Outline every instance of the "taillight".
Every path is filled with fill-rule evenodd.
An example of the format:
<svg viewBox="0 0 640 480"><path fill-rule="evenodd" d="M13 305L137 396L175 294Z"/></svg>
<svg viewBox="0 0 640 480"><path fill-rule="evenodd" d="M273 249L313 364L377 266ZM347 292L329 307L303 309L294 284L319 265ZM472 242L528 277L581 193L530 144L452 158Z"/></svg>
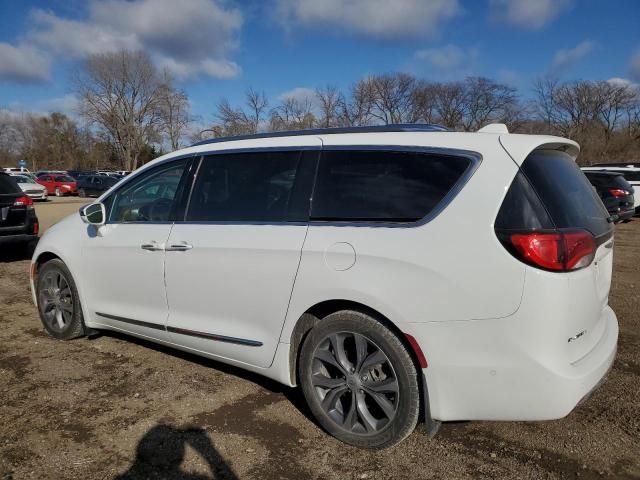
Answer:
<svg viewBox="0 0 640 480"><path fill-rule="evenodd" d="M591 264L595 256L596 246L593 235L585 230L559 230L552 232L538 232L504 233L500 236L502 241L516 257L532 266L552 271L571 271L586 267Z"/></svg>
<svg viewBox="0 0 640 480"><path fill-rule="evenodd" d="M21 206L32 207L33 205L33 200L28 196L23 196L18 198L14 201L13 207L14 206Z"/></svg>
<svg viewBox="0 0 640 480"><path fill-rule="evenodd" d="M37 222L36 221L33 225L33 235L37 235L39 232L39 223Z"/></svg>
<svg viewBox="0 0 640 480"><path fill-rule="evenodd" d="M623 189L619 189L615 188L617 189L609 189L610 194L617 198L626 196L630 194L629 192Z"/></svg>

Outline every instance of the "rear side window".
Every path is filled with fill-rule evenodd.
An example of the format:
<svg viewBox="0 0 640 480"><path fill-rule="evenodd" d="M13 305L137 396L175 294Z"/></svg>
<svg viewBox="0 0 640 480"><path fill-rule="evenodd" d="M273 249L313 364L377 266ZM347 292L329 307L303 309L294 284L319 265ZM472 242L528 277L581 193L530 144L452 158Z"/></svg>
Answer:
<svg viewBox="0 0 640 480"><path fill-rule="evenodd" d="M311 220L365 222L413 222L423 218L435 209L471 165L471 161L464 157L412 152L343 150L323 152L318 171L312 206Z"/></svg>
<svg viewBox="0 0 640 480"><path fill-rule="evenodd" d="M212 155L204 158L199 169L189 204L186 221L271 222L306 220L308 216L308 194L302 209L295 188L297 175L301 161L301 151L291 151L257 152Z"/></svg>
<svg viewBox="0 0 640 480"><path fill-rule="evenodd" d="M589 181L570 156L563 152L548 150L539 150L529 155L523 164L521 169L540 198L553 222L557 228L581 228L590 231L596 238L610 233L612 229L611 224L607 221L608 213Z"/></svg>
<svg viewBox="0 0 640 480"><path fill-rule="evenodd" d="M6 194L19 193L20 189L15 182L10 176L4 174L0 174L0 194Z"/></svg>

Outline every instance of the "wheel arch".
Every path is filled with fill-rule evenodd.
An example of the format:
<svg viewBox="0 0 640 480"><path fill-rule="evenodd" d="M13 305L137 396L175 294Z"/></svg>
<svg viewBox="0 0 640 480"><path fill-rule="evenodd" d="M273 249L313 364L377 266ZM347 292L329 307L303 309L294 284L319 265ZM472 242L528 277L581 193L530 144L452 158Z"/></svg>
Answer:
<svg viewBox="0 0 640 480"><path fill-rule="evenodd" d="M302 343L311 329L329 315L340 311L353 310L370 316L382 324L397 336L410 355L418 372L422 369L419 357L422 352L416 352L421 349L417 344L413 345L405 333L388 317L372 307L356 301L341 299L333 299L319 302L307 309L297 320L290 337L289 358L289 373L292 385L297 385L297 367Z"/></svg>

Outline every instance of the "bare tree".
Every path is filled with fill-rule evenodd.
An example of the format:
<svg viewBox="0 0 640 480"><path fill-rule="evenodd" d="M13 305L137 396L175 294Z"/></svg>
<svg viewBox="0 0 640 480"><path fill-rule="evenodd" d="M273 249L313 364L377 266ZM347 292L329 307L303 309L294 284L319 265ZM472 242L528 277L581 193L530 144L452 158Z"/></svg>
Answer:
<svg viewBox="0 0 640 480"><path fill-rule="evenodd" d="M339 124L345 126L365 126L370 124L372 120L371 112L373 101L373 91L371 79L367 78L359 81L352 85L348 94L348 98L342 97L338 107L339 113Z"/></svg>
<svg viewBox="0 0 640 480"><path fill-rule="evenodd" d="M469 77L464 81L465 93L465 114L462 120L462 128L466 131L475 131L488 123L495 122L505 122L507 118L514 114L513 110L517 103L517 97L515 89L509 86L498 83L490 79L482 77Z"/></svg>
<svg viewBox="0 0 640 480"><path fill-rule="evenodd" d="M271 131L292 130L311 128L315 125L316 120L313 111L313 105L310 98L299 98L290 96L283 99L271 112L270 127Z"/></svg>
<svg viewBox="0 0 640 480"><path fill-rule="evenodd" d="M158 140L158 134L162 121L162 112L159 101L162 84L157 71L146 53L122 50L117 52L90 55L85 62L82 70L76 80L76 92L80 100L80 112L90 123L98 126L104 131L122 160L125 169L132 170L138 166L139 158L145 146Z"/></svg>
<svg viewBox="0 0 640 480"><path fill-rule="evenodd" d="M158 93L158 102L161 118L160 130L166 135L172 150L177 150L180 146L180 141L191 121L190 112L190 103L188 97L184 91L175 89L173 79L166 69L163 73L162 81Z"/></svg>
<svg viewBox="0 0 640 480"><path fill-rule="evenodd" d="M371 115L385 124L404 123L415 121L413 115L414 111L413 96L416 81L414 77L410 75L402 73L388 75L380 75L370 78L372 93L371 99L372 103Z"/></svg>
<svg viewBox="0 0 640 480"><path fill-rule="evenodd" d="M327 86L326 87L316 89L315 94L318 101L321 116L319 120L319 125L326 128L338 126L340 121L340 107L344 100L341 94L335 86Z"/></svg>
<svg viewBox="0 0 640 480"><path fill-rule="evenodd" d="M245 93L245 104L246 110L242 107L233 107L227 99L223 99L218 103L216 116L220 123L212 128L217 136L227 136L257 133L266 121L266 114L268 106L268 102L265 92L259 93L250 87Z"/></svg>
<svg viewBox="0 0 640 480"><path fill-rule="evenodd" d="M453 82L451 83L444 83L438 84L435 90L435 110L437 114L439 123L448 128L455 129L461 127L464 116L466 104L466 91L463 83L459 82Z"/></svg>

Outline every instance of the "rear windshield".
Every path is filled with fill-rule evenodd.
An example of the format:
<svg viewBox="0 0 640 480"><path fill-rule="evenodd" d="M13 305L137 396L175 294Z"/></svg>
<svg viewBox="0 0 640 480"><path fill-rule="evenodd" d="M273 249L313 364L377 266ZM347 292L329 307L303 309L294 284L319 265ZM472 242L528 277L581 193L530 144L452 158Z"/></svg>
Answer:
<svg viewBox="0 0 640 480"><path fill-rule="evenodd" d="M18 193L21 191L13 179L9 176L4 174L0 174L0 194L9 194Z"/></svg>
<svg viewBox="0 0 640 480"><path fill-rule="evenodd" d="M590 231L596 238L610 233L612 229L611 224L607 221L608 213L591 184L572 158L563 152L548 150L541 150L532 152L522 165L522 170L543 202L552 220L557 228L581 228Z"/></svg>

